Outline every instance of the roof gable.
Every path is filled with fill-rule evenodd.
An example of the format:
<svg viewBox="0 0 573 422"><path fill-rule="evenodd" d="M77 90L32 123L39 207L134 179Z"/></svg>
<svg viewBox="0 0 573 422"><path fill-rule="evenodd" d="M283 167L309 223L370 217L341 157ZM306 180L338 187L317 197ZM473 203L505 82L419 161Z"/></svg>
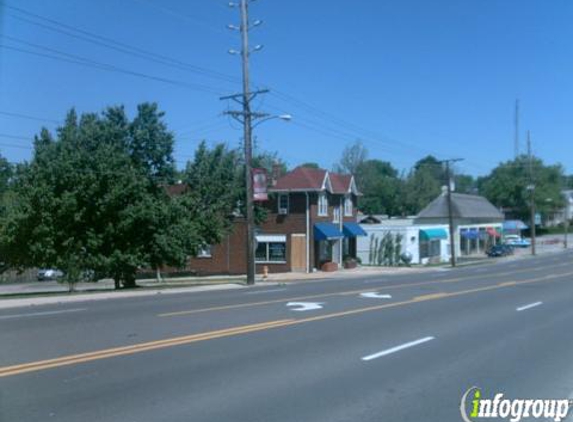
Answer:
<svg viewBox="0 0 573 422"><path fill-rule="evenodd" d="M318 169L303 167L298 167L278 179L275 185L269 190L274 191L319 191L324 189L326 185L330 185L327 171L323 169Z"/></svg>
<svg viewBox="0 0 573 422"><path fill-rule="evenodd" d="M452 193L452 217L458 218L504 219L503 214L492 204L485 198L480 196L454 193ZM447 195L442 194L434 200L418 214L417 218L421 219L428 218L447 218L449 214L448 209L448 204Z"/></svg>

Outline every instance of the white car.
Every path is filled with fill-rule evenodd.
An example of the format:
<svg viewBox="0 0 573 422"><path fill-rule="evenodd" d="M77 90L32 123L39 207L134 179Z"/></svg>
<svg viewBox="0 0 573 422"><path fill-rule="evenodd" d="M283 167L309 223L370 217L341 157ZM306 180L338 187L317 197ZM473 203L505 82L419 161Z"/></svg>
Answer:
<svg viewBox="0 0 573 422"><path fill-rule="evenodd" d="M46 269L40 269L39 268L37 277L38 281L46 281L55 280L59 278L63 277L63 273L61 270L48 268Z"/></svg>
<svg viewBox="0 0 573 422"><path fill-rule="evenodd" d="M531 243L529 239L523 239L521 236L517 235L505 235L504 238L505 244L515 247L521 247L525 248L531 246Z"/></svg>

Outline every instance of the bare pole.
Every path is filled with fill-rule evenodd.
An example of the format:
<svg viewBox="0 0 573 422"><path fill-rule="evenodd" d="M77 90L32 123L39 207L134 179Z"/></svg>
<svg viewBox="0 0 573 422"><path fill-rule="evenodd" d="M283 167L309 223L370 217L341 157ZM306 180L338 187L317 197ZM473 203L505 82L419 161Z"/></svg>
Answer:
<svg viewBox="0 0 573 422"><path fill-rule="evenodd" d="M535 207L535 200L534 196L535 192L535 187L533 175L533 157L532 153L530 132L528 130L527 135L528 163L529 163L529 182L528 189L530 193L530 222L531 244L531 254L536 256L536 237L535 214L536 214Z"/></svg>
<svg viewBox="0 0 573 422"><path fill-rule="evenodd" d="M456 261L455 234L453 214L452 193L452 186L451 188L452 181L450 165L452 163L461 161L464 159L458 158L456 159L442 160L441 163L445 163L446 169L447 194L448 210L448 222L449 226L450 246L450 255L451 253L450 262L452 267L456 267Z"/></svg>

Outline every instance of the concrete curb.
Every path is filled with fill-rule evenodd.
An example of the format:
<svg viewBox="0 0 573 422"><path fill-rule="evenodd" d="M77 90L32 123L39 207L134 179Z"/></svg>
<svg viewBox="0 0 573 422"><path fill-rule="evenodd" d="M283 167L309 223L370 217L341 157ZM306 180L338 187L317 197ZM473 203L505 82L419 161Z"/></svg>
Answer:
<svg viewBox="0 0 573 422"><path fill-rule="evenodd" d="M9 298L0 300L0 309L6 309L20 307L74 303L113 299L119 299L135 297L145 297L159 295L165 295L185 293L196 293L214 291L243 289L248 287L236 284L219 284L210 286L194 286L177 288L157 289L148 289L144 290L103 292L83 293L77 293L72 296L68 296L62 295L46 297L16 298Z"/></svg>

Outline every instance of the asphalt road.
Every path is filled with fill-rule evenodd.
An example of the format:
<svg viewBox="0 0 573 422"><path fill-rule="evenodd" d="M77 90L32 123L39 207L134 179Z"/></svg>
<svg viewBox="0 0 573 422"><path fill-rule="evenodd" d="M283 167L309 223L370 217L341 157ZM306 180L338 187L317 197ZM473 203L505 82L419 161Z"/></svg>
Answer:
<svg viewBox="0 0 573 422"><path fill-rule="evenodd" d="M0 422L50 421L242 421L249 422L304 421L461 421L459 408L462 395L472 386L480 387L484 396L493 397L497 392L511 398L573 398L573 253L567 252L535 258L499 261L493 264L428 273L302 283L235 290L124 299L0 310Z"/></svg>

